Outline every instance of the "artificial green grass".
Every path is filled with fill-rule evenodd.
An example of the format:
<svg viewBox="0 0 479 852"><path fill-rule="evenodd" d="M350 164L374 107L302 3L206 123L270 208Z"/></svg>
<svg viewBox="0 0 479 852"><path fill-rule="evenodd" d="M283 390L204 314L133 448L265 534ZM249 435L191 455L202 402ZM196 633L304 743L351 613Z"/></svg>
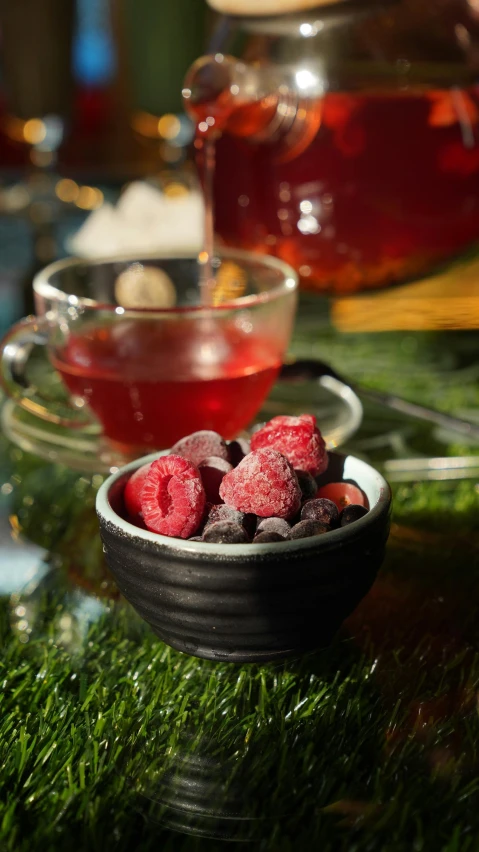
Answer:
<svg viewBox="0 0 479 852"><path fill-rule="evenodd" d="M396 527L386 566L370 597L352 618L331 648L302 660L261 667L216 664L180 655L161 644L123 605L115 605L71 645L59 640L58 622L69 611L68 596L59 588L43 602L41 613L50 608L50 617L33 626L31 640L24 646L12 639L7 602L2 609L2 681L0 849L213 849L215 841L170 834L156 819L172 824L172 811L142 797L164 798L164 773L169 771L170 795L182 790L177 775L187 756L232 770L226 783L241 789L239 813L263 817L248 830L263 849L476 850L479 837L477 758L479 726L476 703L479 659L475 649L478 617L477 550L463 548L451 532L449 549L433 537L426 548ZM223 792L209 775L213 808L221 809Z"/></svg>
<svg viewBox="0 0 479 852"><path fill-rule="evenodd" d="M49 550L49 571L40 583L1 603L0 722L0 848L2 852L116 850L211 852L224 847L219 839L183 833L194 831L246 840L246 847L271 852L476 852L479 847L478 771L479 492L475 481L396 484L394 520L386 561L373 589L327 650L275 666L236 666L196 660L162 645L122 601L109 599L113 588L103 568L93 504L100 478L91 479L29 457L3 443L3 478L14 487L8 498L13 526ZM472 337L446 337L373 335L343 343L306 325L295 345L298 354L328 357L346 373L386 388L392 371L404 394L450 408L474 409L479 401ZM391 456L394 446L418 452L432 446L443 452L475 451L458 445L445 445L428 430L373 409L351 447L378 462ZM101 597L103 611L85 611L92 590ZM30 625L29 641L22 644L22 619Z"/></svg>

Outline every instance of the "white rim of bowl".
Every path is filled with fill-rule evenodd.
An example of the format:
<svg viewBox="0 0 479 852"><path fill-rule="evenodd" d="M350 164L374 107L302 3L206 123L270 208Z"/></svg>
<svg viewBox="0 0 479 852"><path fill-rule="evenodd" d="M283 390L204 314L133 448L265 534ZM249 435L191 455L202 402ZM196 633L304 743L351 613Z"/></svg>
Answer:
<svg viewBox="0 0 479 852"><path fill-rule="evenodd" d="M389 484L379 472L366 462L352 455L344 456L345 460L350 459L376 480L379 488L379 497L376 503L364 517L345 527L330 531L323 536L315 536L307 538L274 543L256 544L252 548L252 543L236 544L216 544L205 542L193 542L186 539L170 537L144 530L125 520L110 506L109 493L113 485L128 472L132 473L140 467L151 462L160 457L169 454L169 449L147 455L126 465L106 479L99 489L96 499L96 510L105 522L115 527L124 534L141 539L150 543L190 553L223 556L227 554L244 557L267 553L277 553L306 550L321 545L326 549L328 544L332 545L356 536L365 526L374 522L391 504L391 490Z"/></svg>

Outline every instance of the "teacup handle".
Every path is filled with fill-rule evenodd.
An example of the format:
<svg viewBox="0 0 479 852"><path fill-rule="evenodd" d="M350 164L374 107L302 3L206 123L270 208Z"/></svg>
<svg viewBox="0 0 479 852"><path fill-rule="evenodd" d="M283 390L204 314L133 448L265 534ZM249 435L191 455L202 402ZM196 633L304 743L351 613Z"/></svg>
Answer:
<svg viewBox="0 0 479 852"><path fill-rule="evenodd" d="M71 428L80 428L90 425L94 422L88 412L80 411L71 400L65 403L55 403L62 414L55 413L48 407L53 401L42 396L36 387L29 382L26 373L26 369L33 347L47 345L49 322L44 318L30 316L21 320L10 329L0 343L1 366L0 371L0 383L6 394L25 410L39 418L59 426Z"/></svg>

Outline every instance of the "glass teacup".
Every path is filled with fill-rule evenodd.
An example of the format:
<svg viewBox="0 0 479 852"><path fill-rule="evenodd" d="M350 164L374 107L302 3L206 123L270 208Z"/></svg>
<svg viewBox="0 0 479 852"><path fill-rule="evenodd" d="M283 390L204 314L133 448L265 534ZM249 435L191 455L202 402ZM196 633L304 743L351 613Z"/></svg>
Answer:
<svg viewBox="0 0 479 852"><path fill-rule="evenodd" d="M212 429L231 439L251 423L278 375L291 337L297 298L297 275L287 264L269 257L258 257L244 252L224 250L215 260L215 278L211 304L202 306L200 293L201 265L195 256L156 257L93 262L70 259L52 264L36 277L33 285L37 316L24 319L10 330L2 342L2 383L6 393L31 414L54 425L75 429L94 424L120 458L135 457L150 449L165 449L185 434L201 429ZM32 386L26 367L35 345L45 346L51 366L58 372L69 394L67 405L62 408Z"/></svg>

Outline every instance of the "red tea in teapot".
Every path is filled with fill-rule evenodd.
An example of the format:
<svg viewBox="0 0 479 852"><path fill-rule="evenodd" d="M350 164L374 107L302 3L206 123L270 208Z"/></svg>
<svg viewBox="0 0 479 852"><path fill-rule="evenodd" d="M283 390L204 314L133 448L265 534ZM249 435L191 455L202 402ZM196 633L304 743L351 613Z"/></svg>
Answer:
<svg viewBox="0 0 479 852"><path fill-rule="evenodd" d="M405 91L364 91L357 93L330 92L323 97L302 102L287 133L274 131L273 123L278 102L270 97L237 105L232 97L188 104L198 123L196 146L201 148L206 137L216 134L216 162L213 191L216 231L225 243L278 256L299 270L304 287L341 293L382 286L425 274L475 241L479 235L479 90L409 88Z"/></svg>

